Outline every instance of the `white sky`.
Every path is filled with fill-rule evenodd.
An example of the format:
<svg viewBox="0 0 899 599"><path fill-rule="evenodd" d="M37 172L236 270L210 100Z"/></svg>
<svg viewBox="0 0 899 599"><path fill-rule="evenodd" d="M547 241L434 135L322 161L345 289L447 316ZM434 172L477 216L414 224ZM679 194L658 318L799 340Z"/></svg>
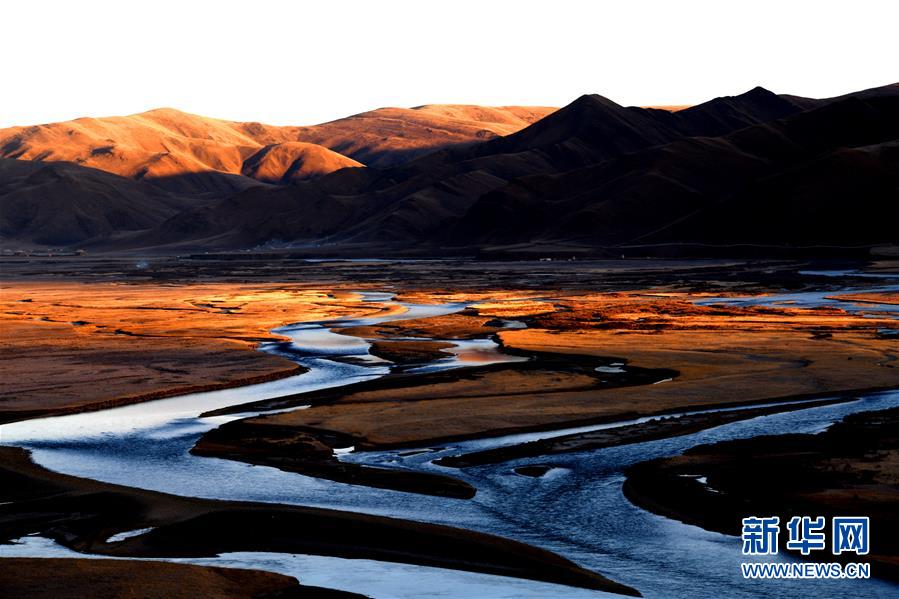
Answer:
<svg viewBox="0 0 899 599"><path fill-rule="evenodd" d="M625 105L696 103L720 95L732 95L760 85L777 92L823 97L899 81L898 0L686 0L667 2L644 0L417 0L279 0L154 0L150 2L83 0L0 1L0 37L3 49L0 95L0 126L49 122L84 116L130 114L165 105L213 117L283 124L312 124L379 107L443 103L564 105L583 93L599 93Z"/></svg>

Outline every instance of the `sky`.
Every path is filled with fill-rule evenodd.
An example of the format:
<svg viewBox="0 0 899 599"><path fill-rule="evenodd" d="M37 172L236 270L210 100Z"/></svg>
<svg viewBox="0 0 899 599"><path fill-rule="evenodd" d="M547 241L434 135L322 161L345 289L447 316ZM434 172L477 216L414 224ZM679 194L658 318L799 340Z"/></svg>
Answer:
<svg viewBox="0 0 899 599"><path fill-rule="evenodd" d="M367 0L242 0L66 1L38 0L0 2L0 35L4 49L0 95L0 127L51 122L79 117L133 114L161 106L214 117L279 124L313 124L380 107L444 103L563 106L584 93L598 93L624 105L694 104L717 96L738 94L759 85L780 93L825 97L899 81L899 60L895 32L899 11L898 0L754 0L607 1L593 0Z"/></svg>

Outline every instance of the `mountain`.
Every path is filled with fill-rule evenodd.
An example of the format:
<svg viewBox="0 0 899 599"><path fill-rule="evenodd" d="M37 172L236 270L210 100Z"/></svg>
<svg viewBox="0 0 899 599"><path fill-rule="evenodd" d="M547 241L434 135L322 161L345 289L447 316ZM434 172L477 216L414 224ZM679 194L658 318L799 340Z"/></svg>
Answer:
<svg viewBox="0 0 899 599"><path fill-rule="evenodd" d="M29 246L33 244L53 246L65 246L91 240L99 241L121 233L149 229L198 202L176 197L154 186L94 169L63 162L35 162L0 158L0 237L5 245Z"/></svg>
<svg viewBox="0 0 899 599"><path fill-rule="evenodd" d="M899 94L899 83L895 83L886 85L848 93L838 96L822 99L817 99L785 94L782 94L781 97L801 106L806 109L820 107L832 103L854 97L864 99L876 97L893 96Z"/></svg>
<svg viewBox="0 0 899 599"><path fill-rule="evenodd" d="M428 152L451 145L471 143L515 131L551 112L552 108L499 107L436 105L411 109L385 108L311 127L278 126L213 119L166 108L124 117L83 118L72 121L0 130L0 157L34 161L66 161L138 180L147 180L162 188L178 193L226 196L262 182L283 183L315 177L349 166L396 164ZM271 174L283 166L278 178Z"/></svg>
<svg viewBox="0 0 899 599"><path fill-rule="evenodd" d="M856 244L899 241L893 222L899 222L899 163L896 148L899 135L899 95L891 97L851 98L716 137L688 137L582 168L552 175L522 177L480 198L448 232L445 242L479 246L516 244L524 241L555 242L597 247L683 243L750 244Z"/></svg>
<svg viewBox="0 0 899 599"><path fill-rule="evenodd" d="M614 156L690 136L717 136L745 127L794 114L803 110L802 106L758 87L740 95L716 98L707 102L678 111L625 107L599 95L586 95L530 127L508 136L476 147L477 155L508 154L538 150L549 157L558 168L570 168L600 161Z"/></svg>
<svg viewBox="0 0 899 599"><path fill-rule="evenodd" d="M202 207L180 214L141 241L151 246L160 241L194 247L233 247L281 242L340 244L374 244L385 247L435 241L461 220L480 199L522 177L559 174L687 137L747 127L769 117L800 112L803 108L764 90L756 89L740 96L721 98L678 112L621 106L599 95L586 95L519 132L481 143L449 147L389 169L361 172L341 171L311 182L286 189L249 189L216 206ZM477 237L445 240L455 246L482 241ZM521 231L519 241L527 242L527 232ZM255 214L256 206L266 206L264 213Z"/></svg>
<svg viewBox="0 0 899 599"><path fill-rule="evenodd" d="M253 181L240 176L241 167L245 159L262 147L261 138L269 142L282 141L280 131L259 130L254 137L233 123L192 115L171 109L160 109L126 117L84 118L66 122L0 130L0 157L34 161L66 161L134 179L152 181L160 187L183 193L203 193L228 194L251 185Z"/></svg>
<svg viewBox="0 0 899 599"><path fill-rule="evenodd" d="M363 167L361 163L319 145L302 142L284 142L266 146L245 160L240 171L243 175L261 181L274 184L281 184L312 179L344 168Z"/></svg>
<svg viewBox="0 0 899 599"><path fill-rule="evenodd" d="M754 124L768 122L801 112L807 107L786 97L777 95L761 87L756 87L738 96L725 96L679 111L671 116L671 125L687 136L718 136Z"/></svg>
<svg viewBox="0 0 899 599"><path fill-rule="evenodd" d="M688 252L700 246L703 253L726 254L735 246L763 246L776 253L790 246L866 246L899 241L890 224L898 214L896 152L899 86L893 85L832 99L810 100L757 88L736 96L725 96L678 111L622 106L599 95L586 95L528 126L503 136L485 135L484 141L452 141L410 158L421 150L408 140L423 140L424 134L384 139L376 122L402 130L405 117L390 119L384 109L321 125L315 142L282 141L282 129L252 124L232 124L227 130L260 143L241 158L240 174L218 173L253 183L213 200L188 202L174 214L142 231L105 237L104 248L172 251L275 247L305 248L306 253L423 254L544 251L549 247L599 254ZM427 106L403 112L412 120L426 113L460 121L500 121L502 114L472 107ZM358 168L363 159L393 166ZM184 174L166 180L168 190L174 182L184 185ZM351 145L328 149L339 137ZM356 122L361 132L353 138L351 123Z"/></svg>
<svg viewBox="0 0 899 599"><path fill-rule="evenodd" d="M899 161L899 94L849 97L757 130L750 129L730 136L736 146L767 161L766 169L739 185L732 179L725 193L713 197L715 203L647 237L646 241L700 240L712 243L748 242L799 245L829 245L846 246L899 242ZM723 170L724 177L733 174Z"/></svg>
<svg viewBox="0 0 899 599"><path fill-rule="evenodd" d="M311 127L300 127L296 132L296 139L324 146L354 159L368 166L381 169L396 166L438 149L488 140L513 133L538 121L557 109L549 107L530 107L514 106L490 107L471 105L446 105L435 104L410 108L382 108Z"/></svg>

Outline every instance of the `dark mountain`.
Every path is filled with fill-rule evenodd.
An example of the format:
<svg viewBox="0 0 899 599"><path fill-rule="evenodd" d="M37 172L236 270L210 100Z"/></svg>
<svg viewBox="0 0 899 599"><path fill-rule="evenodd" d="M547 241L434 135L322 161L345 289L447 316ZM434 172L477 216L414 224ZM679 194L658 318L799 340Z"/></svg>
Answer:
<svg viewBox="0 0 899 599"><path fill-rule="evenodd" d="M63 162L34 162L0 158L0 236L5 244L63 246L107 239L124 232L146 230L158 225L196 202L174 196L150 184L133 180L90 168Z"/></svg>
<svg viewBox="0 0 899 599"><path fill-rule="evenodd" d="M670 120L675 121L674 125L681 134L687 136L719 136L755 124L768 122L795 114L805 109L801 104L785 97L779 96L761 87L757 87L739 96L719 98L670 114Z"/></svg>
<svg viewBox="0 0 899 599"><path fill-rule="evenodd" d="M899 94L899 83L895 83L853 92L839 96L822 99L817 99L785 94L779 96L785 99L800 106L804 109L809 109L823 106L827 104L847 99L852 97L864 99L876 97L893 96Z"/></svg>
<svg viewBox="0 0 899 599"><path fill-rule="evenodd" d="M851 97L777 124L765 132L773 142L767 152L757 149L765 142L749 135L751 130L735 135L735 143L751 147L770 161L763 174L740 185L731 185L728 193L719 195L718 202L648 237L650 241L703 240L715 243L753 242L778 244L847 246L899 242L899 140L899 95L891 97L873 95L864 100ZM778 146L787 138L791 147Z"/></svg>
<svg viewBox="0 0 899 599"><path fill-rule="evenodd" d="M485 143L470 149L469 156L485 156L518 153L528 151L541 151L558 163L594 162L601 159L665 142L682 135L669 124L677 119L676 114L661 110L626 108L598 95L584 95L568 105L531 126L511 135Z"/></svg>
<svg viewBox="0 0 899 599"><path fill-rule="evenodd" d="M846 99L786 118L746 128L718 138L690 137L558 175L522 177L480 198L448 233L446 243L457 240L467 245L509 245L523 242L562 242L584 246L609 246L662 243L865 244L899 240L894 223L899 221L899 170L896 161L896 140L899 136L899 96Z"/></svg>

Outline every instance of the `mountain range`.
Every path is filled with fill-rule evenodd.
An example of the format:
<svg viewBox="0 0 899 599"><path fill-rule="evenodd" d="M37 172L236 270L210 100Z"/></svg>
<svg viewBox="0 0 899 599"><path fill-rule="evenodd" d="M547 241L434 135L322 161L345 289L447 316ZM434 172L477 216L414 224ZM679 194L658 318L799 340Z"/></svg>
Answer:
<svg viewBox="0 0 899 599"><path fill-rule="evenodd" d="M311 127L284 127L209 119L165 108L135 115L0 130L0 234L4 248L35 245L87 247L98 250L180 251L279 248L322 254L445 254L449 253L645 255L726 254L750 251L777 253L802 248L863 249L899 241L899 83L825 100L778 94L759 88L680 109L625 107L599 95L584 95L563 108L432 105L409 109L385 108Z"/></svg>

